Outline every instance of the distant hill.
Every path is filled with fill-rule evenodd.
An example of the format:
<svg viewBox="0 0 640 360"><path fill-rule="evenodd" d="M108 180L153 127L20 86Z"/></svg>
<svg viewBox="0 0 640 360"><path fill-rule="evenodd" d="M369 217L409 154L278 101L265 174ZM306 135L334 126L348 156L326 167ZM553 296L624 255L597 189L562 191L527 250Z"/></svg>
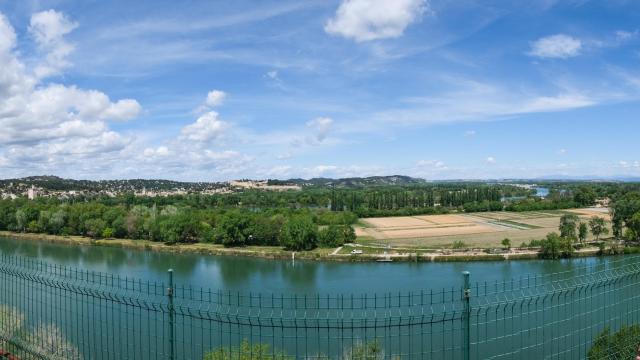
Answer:
<svg viewBox="0 0 640 360"><path fill-rule="evenodd" d="M56 176L44 175L46 176L33 176L21 178L0 180L0 189L17 189L28 188L32 186L42 189L54 191L91 191L95 192L102 191L113 191L117 192L140 191L144 189L156 191L182 189L194 191L216 188L225 186L225 183L191 182L181 182L168 180L154 179L103 180L98 181L88 180L78 180L61 178Z"/></svg>
<svg viewBox="0 0 640 360"><path fill-rule="evenodd" d="M98 180L78 180L61 178L57 176L43 175L12 179L0 180L0 191L17 194L24 193L31 187L56 192L78 191L92 193L101 193L108 192L113 193L140 192L144 190L157 192L162 191L169 191L187 193L219 190L225 188L236 188L227 182L186 182L156 179ZM636 182L640 179L629 177L615 177L611 179L583 178L568 178L564 179L560 176L547 177L527 180L521 179L499 180L464 180L428 181L423 179L400 175L385 176L355 177L334 179L330 178L317 178L305 179L297 178L285 180L266 180L267 185L295 185L303 187L320 187L353 188L383 186L403 186L420 185L430 183L450 183L454 182L467 183L486 183L505 182L509 183L534 182L566 182L613 181Z"/></svg>
<svg viewBox="0 0 640 360"><path fill-rule="evenodd" d="M276 180L270 180L270 182L278 182L282 184L293 184L303 186L313 186L322 187L333 186L341 188L375 186L382 186L401 185L399 186L426 184L427 180L399 175L393 175L391 176L382 176L362 177L342 178L338 179L326 178L299 179L292 179L280 181Z"/></svg>

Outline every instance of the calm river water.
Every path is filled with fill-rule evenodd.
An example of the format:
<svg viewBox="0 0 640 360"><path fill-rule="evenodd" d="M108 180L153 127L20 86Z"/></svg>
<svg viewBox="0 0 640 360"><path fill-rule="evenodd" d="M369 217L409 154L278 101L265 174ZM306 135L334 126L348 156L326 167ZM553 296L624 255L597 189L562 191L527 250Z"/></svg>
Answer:
<svg viewBox="0 0 640 360"><path fill-rule="evenodd" d="M65 245L31 241L19 241L0 238L0 254L34 258L47 262L87 270L103 272L147 280L167 281L167 269L173 268L176 283L186 284L218 290L308 294L357 293L373 293L457 287L462 285L462 271L471 271L471 282L490 282L506 280L528 275L540 275L568 270L588 264L606 263L608 258L582 258L557 261L529 260L489 262L421 263L402 262L394 263L350 263L276 260L253 258L164 253L103 247Z"/></svg>
<svg viewBox="0 0 640 360"><path fill-rule="evenodd" d="M85 359L171 359L172 347L177 359L200 359L214 349L237 347L242 340L268 345L295 358L307 359L317 353L340 359L346 351L375 339L386 350L385 355L405 359L462 359L463 344L468 343L472 359L539 359L583 359L593 339L606 325L615 328L640 321L640 274L637 264L639 257L580 258L556 261L543 260L457 263L345 263L271 260L251 258L162 253L103 247L61 245L35 241L0 239L0 254L6 263L0 264L0 302L24 313L28 327L33 328L40 323L54 323ZM463 318L462 271L471 272L471 310ZM174 269L176 307L173 312L167 296L168 268ZM64 267L49 267L24 260L29 258ZM614 271L605 276L598 273L605 269ZM11 324L0 323L0 328L11 329Z"/></svg>

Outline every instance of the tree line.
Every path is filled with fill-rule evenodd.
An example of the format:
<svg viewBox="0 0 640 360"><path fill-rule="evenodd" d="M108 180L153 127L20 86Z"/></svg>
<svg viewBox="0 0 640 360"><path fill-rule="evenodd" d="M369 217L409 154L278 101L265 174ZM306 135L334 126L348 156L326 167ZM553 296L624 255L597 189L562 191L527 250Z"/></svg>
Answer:
<svg viewBox="0 0 640 360"><path fill-rule="evenodd" d="M143 204L127 205L125 198L119 203L108 205L97 201L75 202L63 202L51 200L31 201L22 200L0 200L0 230L58 235L75 235L95 238L116 238L155 241L169 243L214 243L229 246L257 245L268 246L280 246L292 250L309 250L319 246L335 247L355 240L355 233L351 225L358 218L350 212L335 213L325 210L276 208L263 210L240 208L197 208L178 203L174 205Z"/></svg>

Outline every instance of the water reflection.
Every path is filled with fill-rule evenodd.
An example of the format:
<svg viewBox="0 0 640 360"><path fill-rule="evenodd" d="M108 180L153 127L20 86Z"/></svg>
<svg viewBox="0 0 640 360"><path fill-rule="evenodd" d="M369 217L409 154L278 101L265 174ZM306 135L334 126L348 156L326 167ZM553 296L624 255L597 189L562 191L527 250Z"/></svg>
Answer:
<svg viewBox="0 0 640 360"><path fill-rule="evenodd" d="M522 261L439 263L342 263L280 260L151 252L107 247L65 245L33 241L0 239L0 253L7 255L25 256L68 266L132 277L163 282L167 280L167 269L173 268L177 283L222 290L271 293L324 294L347 293L362 294L459 287L462 283L462 271L470 271L472 283L491 284L500 281L530 276L537 276L563 271L567 277L585 273L584 265L597 265L598 269L610 268L617 258L583 258L559 261L526 260Z"/></svg>

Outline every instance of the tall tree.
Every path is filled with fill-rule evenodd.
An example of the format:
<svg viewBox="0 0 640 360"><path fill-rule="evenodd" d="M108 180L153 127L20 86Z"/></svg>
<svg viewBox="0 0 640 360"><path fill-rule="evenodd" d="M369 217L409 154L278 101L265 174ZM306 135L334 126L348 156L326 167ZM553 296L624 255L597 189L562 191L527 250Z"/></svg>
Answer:
<svg viewBox="0 0 640 360"><path fill-rule="evenodd" d="M281 239L280 238L282 244L286 249L298 251L303 250L309 250L314 249L317 245L318 238L317 231L317 227L313 222L310 216L301 215L297 215L292 217L287 221L282 230Z"/></svg>
<svg viewBox="0 0 640 360"><path fill-rule="evenodd" d="M609 230L606 225L607 223L605 219L601 217L593 216L589 221L589 226L591 230L591 233L596 237L596 241L599 241L601 235L605 235L609 233Z"/></svg>
<svg viewBox="0 0 640 360"><path fill-rule="evenodd" d="M585 243L588 236L588 233L589 231L587 223L581 221L578 227L578 237L581 244L583 244Z"/></svg>
<svg viewBox="0 0 640 360"><path fill-rule="evenodd" d="M570 239L575 240L577 239L576 228L578 224L579 220L578 216L574 214L566 214L561 217L559 226L560 236L566 238Z"/></svg>

